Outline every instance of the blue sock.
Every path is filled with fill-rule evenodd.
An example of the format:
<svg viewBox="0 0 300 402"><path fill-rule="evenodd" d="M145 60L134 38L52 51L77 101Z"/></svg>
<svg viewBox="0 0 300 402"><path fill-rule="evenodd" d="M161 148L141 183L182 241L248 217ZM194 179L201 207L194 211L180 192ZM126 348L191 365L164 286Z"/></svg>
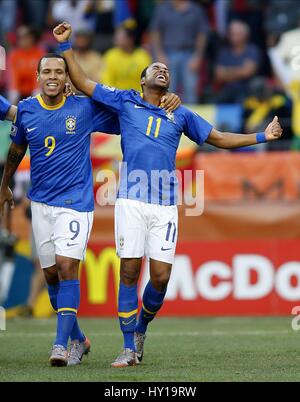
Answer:
<svg viewBox="0 0 300 402"><path fill-rule="evenodd" d="M59 291L60 286L59 283L55 285L48 285L48 293L50 301L51 304L55 312L57 313L57 295Z"/></svg>
<svg viewBox="0 0 300 402"><path fill-rule="evenodd" d="M135 330L138 305L137 285L131 286L126 286L120 282L119 289L119 295L118 312L120 327L123 333L124 341L124 348L128 348L135 351L134 338L134 330Z"/></svg>
<svg viewBox="0 0 300 402"><path fill-rule="evenodd" d="M73 328L76 321L77 310L79 305L80 293L80 287L79 280L68 280L60 282L60 290L57 295L57 336L54 345L61 345L67 348L68 340L71 334Z"/></svg>
<svg viewBox="0 0 300 402"><path fill-rule="evenodd" d="M48 292L51 304L55 312L57 313L57 295L60 287L59 283L56 285L48 285ZM86 338L79 326L77 318L72 329L71 336L70 334L71 340L77 340L81 342L85 341Z"/></svg>
<svg viewBox="0 0 300 402"><path fill-rule="evenodd" d="M167 288L164 292L157 291L152 285L151 281L149 281L144 291L143 298L143 306L140 313L138 323L135 330L136 331L143 334L146 332L148 324L152 321L161 307L163 303Z"/></svg>
<svg viewBox="0 0 300 402"><path fill-rule="evenodd" d="M72 341L77 340L80 342L84 342L86 339L86 338L79 326L78 319L76 316L76 320L73 327L71 332L70 337ZM78 307L79 307L80 295L80 287L79 285L78 303Z"/></svg>

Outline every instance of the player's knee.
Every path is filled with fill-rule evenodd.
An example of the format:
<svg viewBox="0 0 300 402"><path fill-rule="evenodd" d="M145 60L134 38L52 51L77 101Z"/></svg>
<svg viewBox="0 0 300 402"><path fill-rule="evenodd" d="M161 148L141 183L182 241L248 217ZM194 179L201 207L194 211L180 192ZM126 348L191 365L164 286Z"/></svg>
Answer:
<svg viewBox="0 0 300 402"><path fill-rule="evenodd" d="M56 285L59 281L58 273L56 267L50 267L52 268L47 268L43 270L45 279L47 284L51 286L52 286Z"/></svg>
<svg viewBox="0 0 300 402"><path fill-rule="evenodd" d="M132 286L136 284L138 281L138 275L135 273L131 271L124 271L122 272L121 273L121 282L126 285L128 286Z"/></svg>
<svg viewBox="0 0 300 402"><path fill-rule="evenodd" d="M161 292L165 291L167 287L169 282L170 276L168 273L161 273L163 274L156 275L152 278L151 279L152 284L155 289Z"/></svg>
<svg viewBox="0 0 300 402"><path fill-rule="evenodd" d="M133 258L135 259L121 259L121 263L120 276L121 282L127 286L131 286L135 285L138 281L139 277L141 263L141 259L137 259Z"/></svg>
<svg viewBox="0 0 300 402"><path fill-rule="evenodd" d="M61 257L57 258L56 263L58 273L60 281L71 280L77 280L78 278L78 266L79 264L72 259L68 258L59 258Z"/></svg>

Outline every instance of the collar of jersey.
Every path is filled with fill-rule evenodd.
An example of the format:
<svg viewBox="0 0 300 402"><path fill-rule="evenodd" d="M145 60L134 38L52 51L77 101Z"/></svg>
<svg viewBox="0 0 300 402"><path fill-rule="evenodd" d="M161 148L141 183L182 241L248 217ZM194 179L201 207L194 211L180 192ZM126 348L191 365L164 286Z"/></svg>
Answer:
<svg viewBox="0 0 300 402"><path fill-rule="evenodd" d="M138 101L140 105L144 105L148 108L163 111L161 110L165 110L162 107L158 106L156 106L145 101L143 97L143 93L142 92L138 93L136 92L135 94Z"/></svg>
<svg viewBox="0 0 300 402"><path fill-rule="evenodd" d="M55 110L59 109L65 104L66 98L64 95L63 98L61 102L56 105L52 106L47 105L43 100L41 95L40 94L36 96L36 98L41 106L42 107L47 110Z"/></svg>

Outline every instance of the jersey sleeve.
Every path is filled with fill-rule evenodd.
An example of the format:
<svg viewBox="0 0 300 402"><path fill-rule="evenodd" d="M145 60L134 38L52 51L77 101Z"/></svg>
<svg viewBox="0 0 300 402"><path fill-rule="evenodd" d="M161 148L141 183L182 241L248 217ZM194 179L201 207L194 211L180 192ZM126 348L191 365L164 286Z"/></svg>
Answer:
<svg viewBox="0 0 300 402"><path fill-rule="evenodd" d="M22 113L21 109L20 104L19 104L17 113L16 118L12 125L10 136L11 139L15 144L20 145L28 144L26 137L26 133L21 121L22 119Z"/></svg>
<svg viewBox="0 0 300 402"><path fill-rule="evenodd" d="M92 100L91 99L93 111L93 119L94 131L102 132L109 134L120 134L120 127L118 118L117 114L106 108L102 105Z"/></svg>
<svg viewBox="0 0 300 402"><path fill-rule="evenodd" d="M93 93L92 98L94 101L99 102L103 105L107 107L111 110L115 112L119 112L122 110L123 104L123 96L122 96L125 91L119 90L113 87L106 86L101 84L97 84L95 88Z"/></svg>
<svg viewBox="0 0 300 402"><path fill-rule="evenodd" d="M200 116L196 113L188 109L184 108L185 111L184 116L184 134L193 141L199 145L202 145L207 139L211 132L213 126Z"/></svg>
<svg viewBox="0 0 300 402"><path fill-rule="evenodd" d="M0 120L4 120L11 106L11 105L8 101L8 100L4 98L4 97L0 95Z"/></svg>

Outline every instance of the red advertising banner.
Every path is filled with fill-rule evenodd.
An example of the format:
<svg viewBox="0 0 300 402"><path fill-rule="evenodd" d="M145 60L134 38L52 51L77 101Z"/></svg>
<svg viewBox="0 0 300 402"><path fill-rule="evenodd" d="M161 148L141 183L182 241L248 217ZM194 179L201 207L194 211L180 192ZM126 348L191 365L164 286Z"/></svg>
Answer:
<svg viewBox="0 0 300 402"><path fill-rule="evenodd" d="M224 153L200 153L195 157L194 169L205 170L205 197L206 201L212 200L232 202L236 201L255 200L274 200L299 201L300 167L300 152L282 152L260 153L253 152L231 153L226 152Z"/></svg>
<svg viewBox="0 0 300 402"><path fill-rule="evenodd" d="M293 307L300 304L300 239L298 240L285 240L202 242L182 242L178 244L176 258L164 305L160 314L165 316L238 315L281 315L290 314ZM81 316L116 316L117 308L117 292L119 276L119 260L116 255L113 244L91 244L87 255L87 259L81 270L82 294L80 312ZM145 263L142 271L139 289L139 297L149 278L147 264Z"/></svg>

